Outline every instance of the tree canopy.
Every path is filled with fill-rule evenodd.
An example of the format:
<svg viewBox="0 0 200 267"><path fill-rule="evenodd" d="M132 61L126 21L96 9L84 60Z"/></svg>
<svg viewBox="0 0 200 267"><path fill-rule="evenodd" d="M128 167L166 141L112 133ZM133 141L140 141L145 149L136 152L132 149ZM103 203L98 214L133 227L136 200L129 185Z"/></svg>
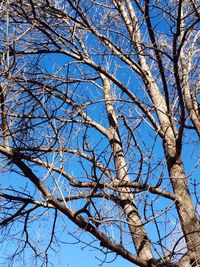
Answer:
<svg viewBox="0 0 200 267"><path fill-rule="evenodd" d="M199 177L199 138L200 134L199 87L198 65L199 61L199 4L193 0L164 1L109 0L2 0L0 6L0 126L1 190L1 242L4 253L3 260L12 266L29 250L41 266L49 266L51 261L48 257L49 251L58 249L67 235L74 237L77 241L82 242L82 233L88 234L87 245L101 251L104 256L102 263L106 262L110 254L120 256L134 265L145 267L166 266L175 267L200 266ZM37 233L39 224L44 229L38 238ZM67 225L69 221L73 222L73 227ZM12 242L11 249L5 249Z"/></svg>

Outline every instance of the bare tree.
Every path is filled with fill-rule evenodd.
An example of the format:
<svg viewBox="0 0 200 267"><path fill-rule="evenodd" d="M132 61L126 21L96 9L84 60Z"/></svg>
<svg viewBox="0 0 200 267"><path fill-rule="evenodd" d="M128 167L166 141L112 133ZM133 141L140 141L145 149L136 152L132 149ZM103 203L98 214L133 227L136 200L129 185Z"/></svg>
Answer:
<svg viewBox="0 0 200 267"><path fill-rule="evenodd" d="M31 250L36 259L40 258L48 266L48 251L54 248L60 240L59 232L69 219L77 226L76 231L68 229L71 235L81 242L79 230L87 232L91 239L90 245L103 252L106 258L111 252L138 266L200 266L200 224L198 214L199 203L198 160L198 139L200 135L200 119L198 99L199 82L197 68L198 63L199 13L199 4L192 0L167 1L95 0L5 0L0 3L1 15L0 55L1 59L0 110L1 114L1 142L0 146L2 181L1 199L2 203L2 241L4 245L10 238L15 239L16 248L10 259L14 260L27 250ZM34 231L39 223L52 226L41 239L35 240Z"/></svg>

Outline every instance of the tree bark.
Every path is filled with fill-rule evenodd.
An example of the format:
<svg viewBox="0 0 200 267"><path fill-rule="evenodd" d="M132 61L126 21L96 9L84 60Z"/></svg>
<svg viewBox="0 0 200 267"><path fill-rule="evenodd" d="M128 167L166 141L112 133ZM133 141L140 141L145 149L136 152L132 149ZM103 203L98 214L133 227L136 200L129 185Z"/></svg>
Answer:
<svg viewBox="0 0 200 267"><path fill-rule="evenodd" d="M126 217L133 242L138 256L143 260L149 260L153 258L150 246L150 242L148 238L137 208L135 202L134 195L129 187L119 187L118 189L119 195L121 202L120 204L124 211ZM120 182L130 184L131 180L128 174L127 165L123 150L123 147L118 129L118 122L117 118L111 98L110 89L110 83L108 79L104 75L100 74L103 83L103 87L102 87L104 95L110 128L109 129L110 135L109 133L109 138L112 150L115 167L116 173L116 179Z"/></svg>
<svg viewBox="0 0 200 267"><path fill-rule="evenodd" d="M191 196L189 192L187 181L181 155L177 156L174 153L174 149L171 147L169 145L167 149L165 145L165 149L167 160L167 164L172 186L177 199L176 206L178 213L181 225L186 242L189 254L190 252L193 256L190 259L190 264L193 266L200 266L200 223L195 212Z"/></svg>
<svg viewBox="0 0 200 267"><path fill-rule="evenodd" d="M121 201L121 205L123 208L127 221L129 225L129 228L132 238L137 254L141 259L145 260L149 260L153 257L150 246L150 242L148 238L137 208L135 204L134 196L129 187L123 187L119 188L120 192L119 194ZM113 152L113 155L115 166L117 177L115 178L121 182L125 182L130 183L130 178L128 175L127 166L123 151L122 144L118 135L117 131L115 131L113 140L111 140L111 144Z"/></svg>

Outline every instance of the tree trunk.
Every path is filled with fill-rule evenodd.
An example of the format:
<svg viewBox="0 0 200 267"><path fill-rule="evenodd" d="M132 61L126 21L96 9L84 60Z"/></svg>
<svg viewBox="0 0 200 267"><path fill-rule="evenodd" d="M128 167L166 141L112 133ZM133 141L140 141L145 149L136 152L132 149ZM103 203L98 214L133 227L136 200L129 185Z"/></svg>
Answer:
<svg viewBox="0 0 200 267"><path fill-rule="evenodd" d="M119 193L121 201L121 205L125 213L127 221L129 225L130 232L138 255L141 259L145 260L149 260L153 257L150 246L150 242L148 238L137 208L134 200L134 196L129 187L121 187ZM123 151L122 144L118 135L117 130L113 129L114 138L111 142L112 149L113 151L113 155L115 166L117 177L115 178L121 182L125 182L130 183L130 178L128 175L127 166Z"/></svg>
<svg viewBox="0 0 200 267"><path fill-rule="evenodd" d="M120 204L124 211L131 235L137 254L141 259L145 260L149 260L153 258L152 251L151 253L150 243L138 212L138 210L135 204L134 195L129 187L120 187L118 189L120 200ZM110 125L108 137L109 138L112 150L115 167L116 173L116 179L121 182L127 182L128 185L131 182L128 173L126 160L123 152L123 148L118 129L118 122L116 114L114 108L112 100L111 102L110 86L110 82L105 76L101 74L103 85L103 90L106 106L109 124Z"/></svg>
<svg viewBox="0 0 200 267"><path fill-rule="evenodd" d="M188 255L190 255L190 263L193 266L200 266L200 223L195 212L195 211L189 191L186 177L182 160L181 155L177 156L173 155L173 151L169 149L167 152L165 147L167 159L167 164L170 177L174 192L177 198L176 205L180 221L183 232L187 245L188 251Z"/></svg>

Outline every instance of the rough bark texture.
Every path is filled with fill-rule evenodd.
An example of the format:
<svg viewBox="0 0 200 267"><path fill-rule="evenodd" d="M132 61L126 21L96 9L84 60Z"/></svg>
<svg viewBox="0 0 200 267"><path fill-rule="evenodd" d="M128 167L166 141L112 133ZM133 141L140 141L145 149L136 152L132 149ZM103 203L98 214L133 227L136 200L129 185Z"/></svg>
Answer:
<svg viewBox="0 0 200 267"><path fill-rule="evenodd" d="M192 266L200 266L200 223L197 217L189 191L188 184L185 174L183 163L180 155L174 154L174 150L171 145L166 151L166 146L165 148L167 160L167 164L170 177L174 192L176 196L177 202L176 200L176 205L179 216L180 222L183 232L187 245L190 256L189 261ZM182 264L188 264L188 258L186 262Z"/></svg>

